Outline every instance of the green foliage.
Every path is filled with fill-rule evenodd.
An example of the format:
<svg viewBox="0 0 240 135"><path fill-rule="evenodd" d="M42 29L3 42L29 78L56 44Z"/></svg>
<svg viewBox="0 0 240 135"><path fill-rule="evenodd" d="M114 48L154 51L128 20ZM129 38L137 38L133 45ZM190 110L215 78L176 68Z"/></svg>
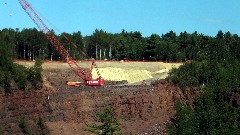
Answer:
<svg viewBox="0 0 240 135"><path fill-rule="evenodd" d="M42 70L41 66L41 62L37 61L33 68L28 69L25 67L21 65L16 64L14 63L7 71L4 67L0 68L1 69L0 72L0 86L2 86L8 94L8 92L10 92L11 87L10 83L13 82L14 82L17 84L18 88L24 90L26 87L28 81L32 83L32 85L36 87L38 83L39 84L42 84L42 78L41 74Z"/></svg>
<svg viewBox="0 0 240 135"><path fill-rule="evenodd" d="M169 126L168 124L168 133L171 134L239 134L240 130L240 105L238 101L239 99L240 73L240 61L235 59L230 58L226 59L222 59L217 58L217 60L211 61L194 62L189 64L186 64L178 70L172 71L170 78L173 82L181 85L183 84L188 87L197 86L204 82L206 84L201 91L200 95L197 99L192 111L188 106L184 106L177 102L177 112L175 118ZM196 81L196 85L192 85L190 79L184 82L188 78L194 78Z"/></svg>
<svg viewBox="0 0 240 135"><path fill-rule="evenodd" d="M33 67L32 66L29 70L28 78L33 85L34 86L39 88L40 86L41 88L42 82L42 61L40 57L36 60L36 61Z"/></svg>
<svg viewBox="0 0 240 135"><path fill-rule="evenodd" d="M179 69L173 69L172 72L171 70L167 79L171 82L178 85L182 87L199 87L200 85L204 85L214 80L217 76L221 69L222 65L222 64L216 61L200 61L202 62L198 62L184 63L184 65L179 67Z"/></svg>
<svg viewBox="0 0 240 135"><path fill-rule="evenodd" d="M118 119L114 118L113 113L113 109L110 107L106 107L108 108L105 108L103 112L99 112L95 115L99 118L98 119L99 124L96 124L88 125L86 129L84 130L98 135L121 135L122 133L120 131L120 123L116 120Z"/></svg>
<svg viewBox="0 0 240 135"><path fill-rule="evenodd" d="M3 79L2 85L5 90L6 93L10 93L11 92L10 85L11 77L11 73L8 71L1 71L3 72L2 81Z"/></svg>
<svg viewBox="0 0 240 135"><path fill-rule="evenodd" d="M24 66L16 64L15 65L14 63L13 68L12 74L13 78L17 84L18 86L18 88L23 89L25 89L27 82L27 75L28 71Z"/></svg>
<svg viewBox="0 0 240 135"><path fill-rule="evenodd" d="M14 35L18 35L18 33L15 33L14 30L10 29L5 29L2 31L0 31L0 80L0 86L4 88L6 93L10 93L11 91L11 87L15 87L16 89L15 82L19 89L25 89L28 81L30 81L36 88L37 84L41 84L42 80L41 71L42 73L42 66L41 68L42 63L40 59L37 59L36 63L35 64L33 68L27 69L26 67L13 63L12 58L13 60L14 54L14 43L16 39Z"/></svg>
<svg viewBox="0 0 240 135"><path fill-rule="evenodd" d="M19 126L21 130L24 134L29 134L29 133L26 123L25 117L21 117L19 122Z"/></svg>
<svg viewBox="0 0 240 135"><path fill-rule="evenodd" d="M40 130L41 131L37 134L44 135L49 135L50 133L47 127L45 127L43 119L40 117L38 117L37 125Z"/></svg>
<svg viewBox="0 0 240 135"><path fill-rule="evenodd" d="M168 133L168 134L172 135L181 134L190 135L197 134L197 122L192 111L190 107L182 105L179 101L178 101L176 105L176 109L177 113L174 120L174 123L178 123L176 124L171 123L167 125Z"/></svg>
<svg viewBox="0 0 240 135"><path fill-rule="evenodd" d="M139 31L132 31L128 32L122 29L122 32L114 34L107 32L101 29L100 30L96 29L92 35L83 37L79 31L71 34L64 32L59 36L56 35L61 43L74 59L89 59L81 53L81 51L85 52L89 56L96 59L115 59L120 60L124 58L131 60L155 60L170 61L174 62L178 61L197 60L199 61L216 59L220 60L225 58L234 57L240 58L239 52L240 50L240 39L237 34L232 34L228 32L219 31L215 37L204 35L197 32L192 33L182 32L178 35L175 32L171 31L161 35L153 34L149 37L143 37ZM3 29L0 33L0 44L7 44L7 46L1 47L0 54L1 57L1 50L7 51L9 57L0 60L0 65L3 63L10 62L12 57L19 59L34 60L41 55L45 59L61 60L59 53L49 42L44 34L36 29L23 29L22 31L11 29ZM75 44L74 46L71 42Z"/></svg>
<svg viewBox="0 0 240 135"><path fill-rule="evenodd" d="M44 126L43 119L40 117L39 116L37 124L39 128L43 130L44 128Z"/></svg>

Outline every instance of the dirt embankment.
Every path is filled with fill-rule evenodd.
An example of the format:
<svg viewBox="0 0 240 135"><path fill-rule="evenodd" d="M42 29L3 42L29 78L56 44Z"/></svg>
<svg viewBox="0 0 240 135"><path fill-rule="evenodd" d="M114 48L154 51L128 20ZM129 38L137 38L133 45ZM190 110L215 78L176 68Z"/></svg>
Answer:
<svg viewBox="0 0 240 135"><path fill-rule="evenodd" d="M46 123L46 127L51 134L89 134L84 131L86 124L94 123L96 120L95 113L101 111L107 106L112 106L114 109L115 115L120 122L123 133L128 135L133 134L142 134L146 133L157 134L165 134L165 125L175 113L175 102L177 99L181 99L185 101L192 102L193 101L186 97L190 96L185 94L178 88L173 86L163 80L154 86L136 86L108 88L69 88L53 92L47 95L45 94L40 97L39 95L32 95L24 96L24 93L17 92L14 94L19 96L5 97L1 100L2 107L1 111L6 113L1 118L1 123L11 125L11 128L15 128L15 130L9 130L9 133L16 133L20 132L18 125L21 116L25 116L31 123L35 123L35 127L31 127L31 130L39 130L36 124L38 118L42 117Z"/></svg>
<svg viewBox="0 0 240 135"><path fill-rule="evenodd" d="M29 94L22 92L14 92L14 94L10 96L1 96L0 101L2 105L0 108L0 121L1 125L8 125L8 127L3 126L0 129L4 129L6 134L12 134L20 132L20 128L18 127L18 123L21 116L25 116L29 123L35 123L35 127L28 127L33 131L40 131L36 124L39 117L42 117L45 122L46 132L53 134L89 134L84 131L86 124L94 123L96 120L95 113L102 110L107 106L112 106L116 117L120 121L122 132L127 135L138 134L165 134L165 125L175 113L175 103L178 99L191 104L196 94L190 89L184 93L181 89L170 84L163 80L157 81L154 86L141 85L137 86L105 87L70 87L65 85L65 80L73 80L77 78L69 69L49 68L45 68L43 73L44 77L44 88L40 91ZM155 72L160 69L155 70L151 69Z"/></svg>
<svg viewBox="0 0 240 135"><path fill-rule="evenodd" d="M35 92L31 91L27 92L17 90L13 90L11 95L6 95L0 92L0 105L1 103L0 110L0 134L7 135L15 134L19 135L23 134L20 127L19 128L20 121L21 119L25 119L23 123L27 126L27 131L31 134L39 134L43 133L45 134L49 133L49 132L48 128L41 129L37 124L39 119L46 117L49 113L45 97L42 92L38 91L39 92Z"/></svg>

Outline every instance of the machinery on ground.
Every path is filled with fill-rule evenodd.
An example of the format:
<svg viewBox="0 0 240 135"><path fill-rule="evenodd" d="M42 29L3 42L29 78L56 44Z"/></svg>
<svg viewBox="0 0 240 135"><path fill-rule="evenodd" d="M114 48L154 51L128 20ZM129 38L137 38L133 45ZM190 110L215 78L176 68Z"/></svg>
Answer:
<svg viewBox="0 0 240 135"><path fill-rule="evenodd" d="M47 38L49 41L59 53L63 59L67 61L67 62L71 68L75 73L77 75L84 81L82 82L67 82L67 85L78 86L79 86L82 84L90 86L100 86L104 85L104 80L101 76L98 70L97 70L98 78L95 80L92 79L92 69L95 67L97 69L97 67L94 59L92 59L92 64L91 66L88 75L85 71L85 69L81 68L77 63L70 55L69 53L60 42L57 38L49 29L36 12L27 0L18 0L20 4L25 11L28 15L42 32L47 36ZM82 53L85 55L86 55L83 51Z"/></svg>

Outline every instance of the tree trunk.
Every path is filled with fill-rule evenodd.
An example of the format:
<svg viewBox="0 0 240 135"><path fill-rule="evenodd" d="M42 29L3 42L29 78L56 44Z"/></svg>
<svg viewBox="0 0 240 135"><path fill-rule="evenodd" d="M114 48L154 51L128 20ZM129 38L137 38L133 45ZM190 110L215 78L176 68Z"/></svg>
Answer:
<svg viewBox="0 0 240 135"><path fill-rule="evenodd" d="M104 59L106 59L106 54L105 56L106 52L106 49L104 49Z"/></svg>
<svg viewBox="0 0 240 135"><path fill-rule="evenodd" d="M97 44L96 46L96 61L98 57L97 54Z"/></svg>
<svg viewBox="0 0 240 135"><path fill-rule="evenodd" d="M26 59L26 55L25 44L24 46L24 57L23 55L24 59Z"/></svg>
<svg viewBox="0 0 240 135"><path fill-rule="evenodd" d="M110 44L109 56L110 61L112 59L111 46Z"/></svg>
<svg viewBox="0 0 240 135"><path fill-rule="evenodd" d="M29 50L28 53L29 60L31 61L31 50Z"/></svg>
<svg viewBox="0 0 240 135"><path fill-rule="evenodd" d="M101 47L100 50L100 61L102 57L101 54L102 56L101 51Z"/></svg>

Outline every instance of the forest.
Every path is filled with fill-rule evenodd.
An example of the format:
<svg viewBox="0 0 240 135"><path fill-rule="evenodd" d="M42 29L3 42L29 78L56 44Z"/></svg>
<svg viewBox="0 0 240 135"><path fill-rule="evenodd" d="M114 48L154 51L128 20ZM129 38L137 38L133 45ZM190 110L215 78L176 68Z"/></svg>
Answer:
<svg viewBox="0 0 240 135"><path fill-rule="evenodd" d="M124 30L120 33L111 34L105 31L96 29L92 35L83 37L80 31L71 33L66 33L64 32L56 36L74 59L79 60L93 58L97 60L123 60L121 59L136 60L164 61L173 62L184 62L188 60L201 60L221 59L230 56L230 55L237 58L239 57L240 43L240 37L236 34L232 34L229 32L218 31L215 37L196 32L192 33L182 32L178 35L174 32L170 31L162 35L154 34L148 37L143 37L141 33L137 31L133 32L128 32ZM49 42L43 33L34 28L22 29L21 31L18 29L4 29L0 30L1 40L6 43L8 47L12 50L11 54L14 59L31 60L35 60L37 57L42 56L44 60L61 60L60 56ZM81 51L85 52L89 58L83 55ZM71 43L73 42L78 47L76 48Z"/></svg>
<svg viewBox="0 0 240 135"><path fill-rule="evenodd" d="M125 59L129 60L179 62L184 62L183 66L172 70L166 80L178 86L185 92L187 87L192 87L200 93L193 105L187 104L182 104L179 100L176 107L177 112L175 116L167 127L168 134L231 134L240 134L240 67L240 38L237 34L233 34L229 32L218 31L215 36L210 36L195 32L192 33L182 32L178 35L174 32L170 31L162 35L154 34L148 37L143 37L141 33L137 31L133 32L128 32L124 30L120 33L111 34L105 31L96 29L91 36L82 36L80 31L72 33L63 33L56 35L73 58L77 60L84 60L89 58L81 54L81 51L86 52L89 57L98 60L120 60ZM9 89L12 78L17 83L19 88L25 89L29 81L34 87L40 82L39 77L41 70L41 61L37 59L46 60L62 60L58 54L50 44L43 33L34 28L32 29L4 29L0 30L0 86L7 90ZM30 60L38 60L37 64L33 67L29 69L13 64L13 59ZM65 38L65 36L78 47L76 48Z"/></svg>

